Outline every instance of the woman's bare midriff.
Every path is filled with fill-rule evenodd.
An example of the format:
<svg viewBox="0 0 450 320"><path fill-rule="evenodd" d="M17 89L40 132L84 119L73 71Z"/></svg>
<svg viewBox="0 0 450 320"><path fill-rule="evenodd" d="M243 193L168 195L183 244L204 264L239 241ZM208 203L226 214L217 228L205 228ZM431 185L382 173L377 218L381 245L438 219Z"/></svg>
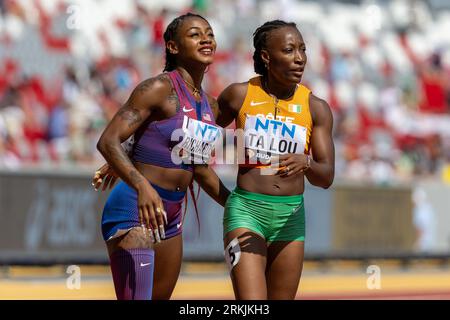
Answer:
<svg viewBox="0 0 450 320"><path fill-rule="evenodd" d="M279 175L269 174L258 168L239 168L237 180L237 186L240 188L250 192L265 194L269 195L284 196L303 194L304 190L304 175L300 174L289 177L283 177Z"/></svg>
<svg viewBox="0 0 450 320"><path fill-rule="evenodd" d="M162 188L173 191L186 191L192 179L193 172L181 169L165 168L139 162L134 162L134 164L137 169L146 179Z"/></svg>

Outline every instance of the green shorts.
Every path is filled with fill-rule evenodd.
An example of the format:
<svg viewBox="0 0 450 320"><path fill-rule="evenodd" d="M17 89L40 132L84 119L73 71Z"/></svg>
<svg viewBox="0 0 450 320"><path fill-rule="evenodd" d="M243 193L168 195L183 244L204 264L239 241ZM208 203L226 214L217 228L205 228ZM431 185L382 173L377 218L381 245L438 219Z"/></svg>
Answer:
<svg viewBox="0 0 450 320"><path fill-rule="evenodd" d="M229 232L237 228L247 228L262 236L267 242L280 241L305 241L305 215L303 195L285 196L275 196L249 192L237 187L230 195L226 203L223 221L223 225L224 235Z"/></svg>

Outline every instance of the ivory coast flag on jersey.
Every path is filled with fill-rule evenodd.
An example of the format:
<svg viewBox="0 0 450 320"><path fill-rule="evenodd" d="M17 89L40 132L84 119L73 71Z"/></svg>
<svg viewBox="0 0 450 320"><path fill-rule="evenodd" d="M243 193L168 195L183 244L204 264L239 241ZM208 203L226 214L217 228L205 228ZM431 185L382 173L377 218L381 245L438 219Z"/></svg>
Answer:
<svg viewBox="0 0 450 320"><path fill-rule="evenodd" d="M301 110L302 108L300 104L290 104L289 103L288 108L290 112L301 113Z"/></svg>

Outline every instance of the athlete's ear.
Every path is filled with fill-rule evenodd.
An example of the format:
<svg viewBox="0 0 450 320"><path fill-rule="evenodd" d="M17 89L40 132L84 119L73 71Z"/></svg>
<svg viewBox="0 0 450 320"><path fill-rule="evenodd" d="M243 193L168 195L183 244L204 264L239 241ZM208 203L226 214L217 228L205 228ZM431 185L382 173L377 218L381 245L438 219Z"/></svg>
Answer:
<svg viewBox="0 0 450 320"><path fill-rule="evenodd" d="M169 40L166 45L166 46L171 54L178 54L179 52L178 46L177 45L175 41L171 40Z"/></svg>
<svg viewBox="0 0 450 320"><path fill-rule="evenodd" d="M261 58L264 63L266 67L267 70L269 65L270 59L269 54L267 50L263 49L261 51Z"/></svg>

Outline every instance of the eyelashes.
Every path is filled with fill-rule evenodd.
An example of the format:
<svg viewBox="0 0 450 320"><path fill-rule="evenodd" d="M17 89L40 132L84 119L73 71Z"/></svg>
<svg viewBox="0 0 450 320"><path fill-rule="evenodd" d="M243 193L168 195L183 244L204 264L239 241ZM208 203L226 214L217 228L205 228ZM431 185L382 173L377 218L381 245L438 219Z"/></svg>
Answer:
<svg viewBox="0 0 450 320"><path fill-rule="evenodd" d="M188 36L192 38L197 37L201 36L200 35L199 33L195 33L188 35ZM213 33L210 33L206 35L211 38L215 38L215 35Z"/></svg>

